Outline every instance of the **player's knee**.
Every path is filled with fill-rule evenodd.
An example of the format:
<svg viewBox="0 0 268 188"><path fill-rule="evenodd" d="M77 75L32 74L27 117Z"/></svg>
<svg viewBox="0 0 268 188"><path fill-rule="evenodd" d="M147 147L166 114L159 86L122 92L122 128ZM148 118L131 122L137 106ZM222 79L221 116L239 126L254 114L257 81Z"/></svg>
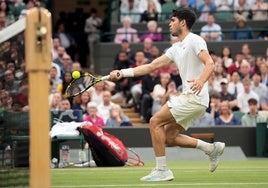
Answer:
<svg viewBox="0 0 268 188"><path fill-rule="evenodd" d="M159 116L154 115L156 116L152 116L150 119L150 126L151 128L158 127L160 123L161 119L159 118L157 117Z"/></svg>

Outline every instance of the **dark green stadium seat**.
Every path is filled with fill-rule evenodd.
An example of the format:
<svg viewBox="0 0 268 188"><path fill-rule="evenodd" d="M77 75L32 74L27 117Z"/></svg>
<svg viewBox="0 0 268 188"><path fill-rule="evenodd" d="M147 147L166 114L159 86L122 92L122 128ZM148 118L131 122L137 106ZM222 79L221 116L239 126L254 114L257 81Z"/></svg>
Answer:
<svg viewBox="0 0 268 188"><path fill-rule="evenodd" d="M242 117L245 113L240 111L233 111L233 113L236 117L240 119L241 122Z"/></svg>

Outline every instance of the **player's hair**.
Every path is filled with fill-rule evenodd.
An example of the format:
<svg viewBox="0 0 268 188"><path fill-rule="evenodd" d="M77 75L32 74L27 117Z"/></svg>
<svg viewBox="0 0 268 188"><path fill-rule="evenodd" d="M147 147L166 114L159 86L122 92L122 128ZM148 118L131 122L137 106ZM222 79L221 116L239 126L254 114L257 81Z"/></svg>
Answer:
<svg viewBox="0 0 268 188"><path fill-rule="evenodd" d="M196 15L193 11L188 8L178 8L173 10L173 17L177 17L180 20L185 20L186 22L186 24L189 30L191 29L196 20Z"/></svg>

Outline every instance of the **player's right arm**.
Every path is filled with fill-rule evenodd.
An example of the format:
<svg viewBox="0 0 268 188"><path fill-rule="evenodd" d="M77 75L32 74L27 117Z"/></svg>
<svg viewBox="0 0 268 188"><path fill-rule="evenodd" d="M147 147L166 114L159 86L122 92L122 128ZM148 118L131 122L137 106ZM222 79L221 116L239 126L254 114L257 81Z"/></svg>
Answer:
<svg viewBox="0 0 268 188"><path fill-rule="evenodd" d="M125 69L119 70L115 70L111 71L110 75L110 79L113 81L115 81L119 80L124 77L135 77L144 75L148 74L161 67L169 65L172 63L171 59L169 59L166 55L162 55L151 62L152 63L142 65L134 68Z"/></svg>

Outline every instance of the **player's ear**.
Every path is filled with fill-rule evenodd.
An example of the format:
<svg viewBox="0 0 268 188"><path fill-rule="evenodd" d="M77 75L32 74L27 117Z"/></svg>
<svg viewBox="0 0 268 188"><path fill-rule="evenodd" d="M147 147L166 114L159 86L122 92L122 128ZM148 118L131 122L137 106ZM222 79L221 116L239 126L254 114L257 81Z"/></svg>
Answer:
<svg viewBox="0 0 268 188"><path fill-rule="evenodd" d="M180 21L181 26L186 26L186 20L184 19Z"/></svg>

